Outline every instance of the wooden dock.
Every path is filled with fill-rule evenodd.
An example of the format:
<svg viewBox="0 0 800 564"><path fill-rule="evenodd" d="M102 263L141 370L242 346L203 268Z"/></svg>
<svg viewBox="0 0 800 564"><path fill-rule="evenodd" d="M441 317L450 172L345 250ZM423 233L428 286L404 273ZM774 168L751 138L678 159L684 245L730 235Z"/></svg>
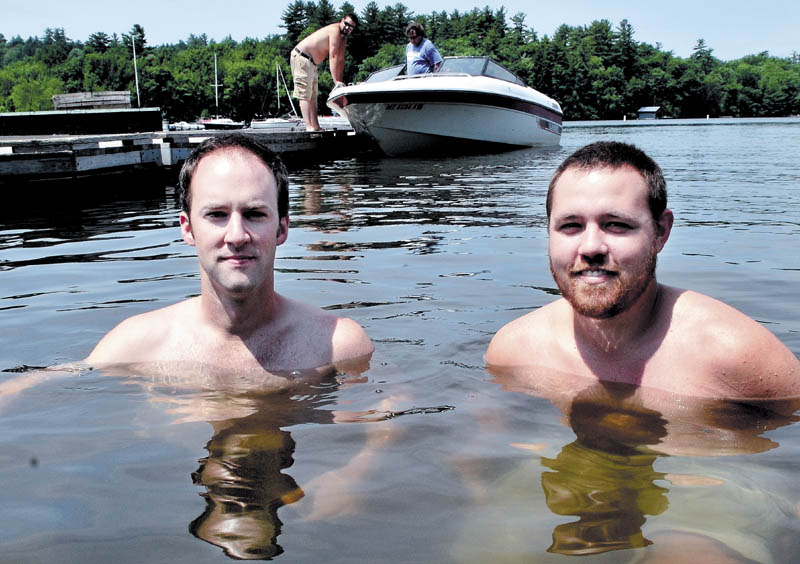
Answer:
<svg viewBox="0 0 800 564"><path fill-rule="evenodd" d="M75 179L113 173L163 169L167 171L180 166L194 147L208 137L227 133L219 130L197 130L193 131L161 131L149 133L31 136L0 136L0 183L61 179ZM367 149L363 140L348 130L327 130L320 132L292 132L282 133L245 129L241 133L256 136L284 158L288 163L317 161L351 156Z"/></svg>

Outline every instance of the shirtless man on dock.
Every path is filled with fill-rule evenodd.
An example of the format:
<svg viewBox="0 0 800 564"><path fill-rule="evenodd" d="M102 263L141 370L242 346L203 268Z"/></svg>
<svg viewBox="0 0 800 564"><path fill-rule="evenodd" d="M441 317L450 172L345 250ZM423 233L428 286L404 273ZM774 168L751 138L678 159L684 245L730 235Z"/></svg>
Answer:
<svg viewBox="0 0 800 564"><path fill-rule="evenodd" d="M318 82L318 67L328 55L332 78L336 87L344 85L343 79L346 41L358 25L358 17L353 13L348 13L338 22L330 24L312 33L293 48L290 58L292 74L295 86L294 95L298 100L307 131L320 131L317 110Z"/></svg>
<svg viewBox="0 0 800 564"><path fill-rule="evenodd" d="M666 184L660 167L638 148L618 142L598 142L579 149L563 162L550 181L546 207L548 222L550 269L563 297L509 323L494 336L486 353L486 363L492 372L517 371L548 396L574 394L592 383L614 382L701 398L756 399L797 398L800 394L800 360L768 330L746 315L710 297L694 292L657 283L655 273L657 255L667 242L673 223L673 212L667 208Z"/></svg>
<svg viewBox="0 0 800 564"><path fill-rule="evenodd" d="M287 240L289 225L287 172L279 157L252 137L236 133L208 139L189 156L180 173L179 186L181 206L180 224L183 241L196 248L200 266L201 292L198 296L158 310L134 316L123 321L99 342L85 361L93 367L121 364L137 366L161 365L169 373L171 365L183 368L193 365L226 373L275 375L278 386L285 375L293 371L313 370L368 360L373 350L372 342L356 322L280 295L274 289L274 261L277 247Z"/></svg>

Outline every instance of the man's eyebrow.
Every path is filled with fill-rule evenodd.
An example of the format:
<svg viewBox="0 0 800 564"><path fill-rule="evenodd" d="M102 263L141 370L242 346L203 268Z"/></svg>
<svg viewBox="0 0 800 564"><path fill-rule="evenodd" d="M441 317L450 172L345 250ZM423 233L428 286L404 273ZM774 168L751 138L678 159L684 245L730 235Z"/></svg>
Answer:
<svg viewBox="0 0 800 564"><path fill-rule="evenodd" d="M267 202L263 200L255 200L244 203L240 206L233 206L229 203L226 203L214 201L210 201L201 206L199 209L203 210L210 209L216 209L234 207L240 207L246 209L253 209L268 208L269 206Z"/></svg>
<svg viewBox="0 0 800 564"><path fill-rule="evenodd" d="M640 220L636 217L628 213L615 211L607 212L601 215L607 219L621 219L630 222L637 222Z"/></svg>
<svg viewBox="0 0 800 564"><path fill-rule="evenodd" d="M608 211L597 215L602 219L621 219L630 222L635 222L639 220L636 217L628 213L616 211ZM585 215L577 213L566 213L562 215L552 215L551 219L555 221L564 221L581 220L585 219Z"/></svg>
<svg viewBox="0 0 800 564"><path fill-rule="evenodd" d="M220 202L211 201L203 204L199 209L203 210L208 209L215 209L225 207L225 204L224 204Z"/></svg>

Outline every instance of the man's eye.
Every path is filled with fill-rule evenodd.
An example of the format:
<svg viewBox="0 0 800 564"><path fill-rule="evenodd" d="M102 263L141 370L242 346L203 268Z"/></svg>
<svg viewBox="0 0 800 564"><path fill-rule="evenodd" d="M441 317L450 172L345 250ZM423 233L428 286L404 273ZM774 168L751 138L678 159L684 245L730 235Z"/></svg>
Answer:
<svg viewBox="0 0 800 564"><path fill-rule="evenodd" d="M581 224L574 222L566 223L559 226L559 231L566 232L576 232L582 228Z"/></svg>
<svg viewBox="0 0 800 564"><path fill-rule="evenodd" d="M252 211L245 212L244 215L246 218L255 220L265 218L267 214L265 212L256 210L252 210Z"/></svg>
<svg viewBox="0 0 800 564"><path fill-rule="evenodd" d="M206 213L206 217L210 218L211 219L218 219L225 218L227 214L225 212L219 211L211 211Z"/></svg>
<svg viewBox="0 0 800 564"><path fill-rule="evenodd" d="M625 232L631 230L632 226L626 223L622 222L610 222L605 225L607 229L612 232Z"/></svg>

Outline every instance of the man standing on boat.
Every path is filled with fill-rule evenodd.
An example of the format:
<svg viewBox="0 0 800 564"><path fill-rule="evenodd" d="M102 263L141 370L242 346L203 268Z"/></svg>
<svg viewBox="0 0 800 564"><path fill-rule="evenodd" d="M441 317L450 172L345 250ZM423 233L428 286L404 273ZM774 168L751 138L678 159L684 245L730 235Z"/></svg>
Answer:
<svg viewBox="0 0 800 564"><path fill-rule="evenodd" d="M443 61L442 57L432 42L425 37L425 31L422 24L415 22L411 22L406 29L406 36L408 40L406 47L407 71L407 75L413 75L437 72Z"/></svg>
<svg viewBox="0 0 800 564"><path fill-rule="evenodd" d="M548 225L550 268L563 297L509 323L494 336L485 357L491 372L516 371L536 387L555 386L550 392L570 396L594 382L615 382L689 396L736 399L800 397L800 360L764 326L731 307L703 294L658 284L655 274L657 256L668 240L673 224L673 212L667 208L666 182L658 164L635 146L616 142L598 142L577 150L560 165L550 182L546 202Z"/></svg>
<svg viewBox="0 0 800 564"><path fill-rule="evenodd" d="M294 95L298 100L307 131L320 131L317 109L318 83L318 66L328 55L331 74L336 87L345 85L343 81L346 43L348 37L357 27L359 18L353 13L348 13L339 22L330 24L316 31L298 43L293 49L290 56L291 68L295 86Z"/></svg>

